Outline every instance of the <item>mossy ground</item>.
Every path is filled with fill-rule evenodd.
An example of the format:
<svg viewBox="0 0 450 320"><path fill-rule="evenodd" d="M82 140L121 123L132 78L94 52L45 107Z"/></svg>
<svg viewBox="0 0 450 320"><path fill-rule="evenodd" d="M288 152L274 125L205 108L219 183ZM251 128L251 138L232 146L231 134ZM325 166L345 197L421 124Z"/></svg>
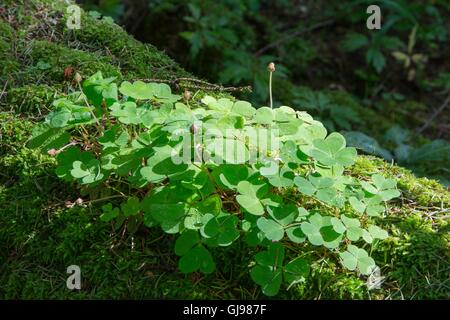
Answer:
<svg viewBox="0 0 450 320"><path fill-rule="evenodd" d="M116 233L110 225L99 220L99 204L71 205L81 194L75 185L63 184L54 174L54 159L24 146L31 133L31 128L51 107L51 101L55 96L67 94L76 89L72 75L64 75L65 68L71 67L85 78L100 69L106 76L115 76L121 79L151 78L166 79L189 75L168 57L154 48L137 42L116 25L84 15L81 30L73 31L64 30L63 2L35 1L9 1L1 6L0 37L0 91L0 128L0 298L12 299L75 298L206 298L228 299L233 298L255 299L264 297L249 276L248 267L251 263L252 249L239 242L231 248L213 252L218 266L216 273L206 276L201 274L183 275L177 269L177 258L173 252L174 238L155 230L136 234ZM352 272L344 272L335 256L313 247L293 247L291 251L313 261L311 278L283 293L277 298L287 299L400 298L429 299L434 298L445 299L450 296L449 265L449 234L448 211L450 200L449 192L436 181L414 177L408 170L389 164L378 158L361 156L348 173L363 178L378 172L397 180L403 196L391 205L386 218L379 221L389 233L390 237L372 248L372 254L386 279L380 289L368 291L365 279ZM66 267L73 264L79 265L82 270L82 290L72 292L66 288Z"/></svg>

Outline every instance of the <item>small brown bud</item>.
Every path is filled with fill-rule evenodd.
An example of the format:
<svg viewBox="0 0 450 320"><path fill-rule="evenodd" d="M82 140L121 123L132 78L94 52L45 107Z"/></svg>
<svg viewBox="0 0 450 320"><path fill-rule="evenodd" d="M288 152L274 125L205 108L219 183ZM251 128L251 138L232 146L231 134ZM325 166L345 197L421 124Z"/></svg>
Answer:
<svg viewBox="0 0 450 320"><path fill-rule="evenodd" d="M270 62L267 67L268 71L273 73L273 71L274 73L276 69L275 68L275 64L272 62Z"/></svg>
<svg viewBox="0 0 450 320"><path fill-rule="evenodd" d="M196 134L198 131L198 127L193 123L190 128L190 132L193 134Z"/></svg>
<svg viewBox="0 0 450 320"><path fill-rule="evenodd" d="M183 98L185 102L189 101L191 98L191 92L187 90L185 90L183 94Z"/></svg>

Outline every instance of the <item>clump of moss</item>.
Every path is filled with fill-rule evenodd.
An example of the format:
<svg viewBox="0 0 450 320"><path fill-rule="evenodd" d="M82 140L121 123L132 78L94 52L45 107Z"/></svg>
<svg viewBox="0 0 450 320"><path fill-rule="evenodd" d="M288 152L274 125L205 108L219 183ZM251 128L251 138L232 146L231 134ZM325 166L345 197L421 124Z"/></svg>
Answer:
<svg viewBox="0 0 450 320"><path fill-rule="evenodd" d="M4 109L18 113L24 113L41 115L47 113L51 104L58 92L58 91L55 87L44 84L39 85L31 84L18 87L14 87L9 89L3 109Z"/></svg>
<svg viewBox="0 0 450 320"><path fill-rule="evenodd" d="M31 47L31 56L33 64L37 64L40 61L49 65L45 72L40 73L45 78L47 83L61 82L71 80L74 72L78 72L83 76L89 76L100 70L106 77L116 77L121 79L122 75L119 69L113 65L111 57L97 55L93 53L87 52L80 50L68 48L61 44L53 43L46 41L34 41ZM70 73L65 75L66 68L73 68Z"/></svg>
<svg viewBox="0 0 450 320"><path fill-rule="evenodd" d="M449 243L450 224L442 219L442 215L435 214L442 210L432 209L425 213L419 211L415 212L411 209L404 209L397 213L397 217L390 217L383 221L384 227L388 229L390 237L384 241L377 244L373 250L373 254L382 268L382 272L385 277L385 286L395 288L390 290L390 298L425 299L447 299L450 292L448 274L450 266ZM424 218L426 214L431 214L428 218Z"/></svg>
<svg viewBox="0 0 450 320"><path fill-rule="evenodd" d="M91 48L105 52L112 56L116 63L120 63L120 68L133 77L154 78L158 78L167 79L176 76L190 76L187 72L182 69L177 63L151 45L141 43L133 38L117 25L108 21L103 20L99 20L85 13L82 14L81 29L77 30L69 30L65 27L63 31L66 37Z"/></svg>
<svg viewBox="0 0 450 320"><path fill-rule="evenodd" d="M10 75L10 73L18 70L20 65L13 53L14 31L12 27L4 21L0 19L0 82L6 81Z"/></svg>
<svg viewBox="0 0 450 320"><path fill-rule="evenodd" d="M436 181L425 178L417 178L410 170L394 165L376 157L370 156L359 156L355 164L351 170L351 174L361 176L368 176L374 173L380 173L390 178L394 178L397 182L398 187L402 192L403 198L413 201L408 204L415 206L419 205L424 206L429 206L450 207L450 194L443 185Z"/></svg>

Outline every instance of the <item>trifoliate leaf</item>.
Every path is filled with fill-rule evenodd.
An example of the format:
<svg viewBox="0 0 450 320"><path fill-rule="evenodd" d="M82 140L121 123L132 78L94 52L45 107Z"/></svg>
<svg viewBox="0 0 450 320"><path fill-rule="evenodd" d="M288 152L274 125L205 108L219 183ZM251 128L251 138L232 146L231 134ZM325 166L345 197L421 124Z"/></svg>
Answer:
<svg viewBox="0 0 450 320"><path fill-rule="evenodd" d="M113 208L112 204L110 203L107 204L101 207L103 212L100 216L100 220L107 222L108 222L118 217L120 213L120 212L119 208Z"/></svg>
<svg viewBox="0 0 450 320"><path fill-rule="evenodd" d="M152 99L154 95L151 87L147 84L141 81L136 81L132 83L128 82L129 81L124 81L120 86L119 90L123 95L139 100L145 100Z"/></svg>
<svg viewBox="0 0 450 320"><path fill-rule="evenodd" d="M324 140L318 139L314 140L313 144L315 149L312 149L311 154L314 158L324 165L328 166L339 165L345 166L349 166L353 164L356 158L357 153L355 148L345 148L345 138L340 134L335 132L331 134Z"/></svg>
<svg viewBox="0 0 450 320"><path fill-rule="evenodd" d="M345 267L350 270L355 270L357 267L361 273L365 275L369 275L375 267L375 261L370 257L369 257L367 252L363 249L357 247L353 245L348 245L347 251L339 253L340 257L341 257L341 261L344 266Z"/></svg>
<svg viewBox="0 0 450 320"><path fill-rule="evenodd" d="M310 270L310 267L307 261L303 259L299 258L298 258L294 260L293 260L286 265L284 269L284 273L285 281L290 284L300 281L305 280L309 274Z"/></svg>
<svg viewBox="0 0 450 320"><path fill-rule="evenodd" d="M137 214L140 210L140 203L138 198L134 197L130 197L127 201L121 204L121 209L124 215L127 216L133 216Z"/></svg>
<svg viewBox="0 0 450 320"><path fill-rule="evenodd" d="M257 224L259 228L264 234L266 238L272 241L278 241L282 239L284 235L284 229L282 225L271 219L268 219L264 217L262 217L258 219Z"/></svg>
<svg viewBox="0 0 450 320"><path fill-rule="evenodd" d="M210 253L207 249L199 245L191 249L180 258L179 263L179 268L181 272L186 273L190 273L194 272L198 270L203 273L208 274L213 272L215 268L215 264Z"/></svg>
<svg viewBox="0 0 450 320"><path fill-rule="evenodd" d="M184 232L177 238L177 239L175 243L175 252L178 256L182 256L188 252L191 248L198 244L200 240L199 241L198 231L188 230Z"/></svg>

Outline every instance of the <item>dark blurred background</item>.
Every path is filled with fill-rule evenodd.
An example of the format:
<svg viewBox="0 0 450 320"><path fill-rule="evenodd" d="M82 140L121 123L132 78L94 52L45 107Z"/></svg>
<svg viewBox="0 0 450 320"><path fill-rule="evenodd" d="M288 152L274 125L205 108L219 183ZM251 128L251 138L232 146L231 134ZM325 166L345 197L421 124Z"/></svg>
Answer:
<svg viewBox="0 0 450 320"><path fill-rule="evenodd" d="M322 0L271 1L259 0L227 0L223 1L203 0L186 1L178 0L83 0L79 2L90 14L99 18L110 17L141 41L153 44L170 55L191 73L210 82L236 86L252 85L252 92L235 94L258 105L268 105L268 77L267 64L272 61L276 63L273 84L275 106L288 105L299 110L305 110L324 123L329 130L343 132L350 144L357 147L363 152L376 155L410 168L418 175L436 178L446 185L450 184L450 105L450 44L448 40L450 28L450 2L446 0L410 1L396 0L373 1L355 0L330 1ZM367 7L373 4L379 5L382 15L380 30L370 30L366 27Z"/></svg>

